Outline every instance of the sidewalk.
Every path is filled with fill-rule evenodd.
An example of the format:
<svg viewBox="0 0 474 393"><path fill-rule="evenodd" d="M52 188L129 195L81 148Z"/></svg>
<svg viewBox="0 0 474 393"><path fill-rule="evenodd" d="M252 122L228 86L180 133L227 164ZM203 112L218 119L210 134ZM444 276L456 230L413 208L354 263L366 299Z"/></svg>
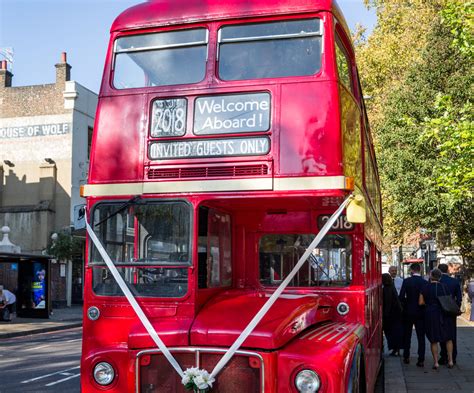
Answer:
<svg viewBox="0 0 474 393"><path fill-rule="evenodd" d="M41 333L78 327L82 326L82 305L73 305L71 308L53 309L53 313L49 319L31 318L16 318L11 322L0 322L0 339L24 336L32 334Z"/></svg>
<svg viewBox="0 0 474 393"><path fill-rule="evenodd" d="M420 368L416 367L416 355L417 351L416 334L412 336L411 360L409 365L402 364L402 357L389 357L387 352L385 356L385 393L434 393L443 391L461 393L474 393L474 323L460 317L457 321L457 346L458 350L457 363L453 369L449 369L445 366L440 366L439 370L432 370L432 366L433 362L429 343L426 339L425 368Z"/></svg>

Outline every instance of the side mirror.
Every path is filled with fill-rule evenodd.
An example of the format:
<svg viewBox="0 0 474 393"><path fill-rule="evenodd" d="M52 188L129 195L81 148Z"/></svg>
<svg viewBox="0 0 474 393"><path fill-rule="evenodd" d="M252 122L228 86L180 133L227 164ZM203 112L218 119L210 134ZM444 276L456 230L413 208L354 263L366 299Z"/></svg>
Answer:
<svg viewBox="0 0 474 393"><path fill-rule="evenodd" d="M366 210L365 201L362 195L355 195L353 199L349 203L346 209L346 217L348 222L355 223L366 223Z"/></svg>

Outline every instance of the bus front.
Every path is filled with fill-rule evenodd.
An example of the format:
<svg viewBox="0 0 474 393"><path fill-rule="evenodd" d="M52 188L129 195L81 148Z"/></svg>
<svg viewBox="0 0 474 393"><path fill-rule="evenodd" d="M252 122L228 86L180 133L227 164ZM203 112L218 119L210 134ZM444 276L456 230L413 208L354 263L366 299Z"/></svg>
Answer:
<svg viewBox="0 0 474 393"><path fill-rule="evenodd" d="M113 24L94 131L88 184L84 187L88 220L94 241L88 236L81 385L83 392L185 392L181 377L151 337L111 270L105 265L105 251L151 326L183 370L194 367L211 371L302 256L316 234L349 193L354 182L361 187L361 139L360 106L355 99L342 99L337 67L337 46L348 40L346 26L331 1L238 2L227 5L215 0L206 2L150 1L125 11ZM341 215L274 305L216 377L212 392L340 392L362 381L368 310L367 286L364 267L377 259L362 225L353 225ZM374 374L373 366L365 373Z"/></svg>

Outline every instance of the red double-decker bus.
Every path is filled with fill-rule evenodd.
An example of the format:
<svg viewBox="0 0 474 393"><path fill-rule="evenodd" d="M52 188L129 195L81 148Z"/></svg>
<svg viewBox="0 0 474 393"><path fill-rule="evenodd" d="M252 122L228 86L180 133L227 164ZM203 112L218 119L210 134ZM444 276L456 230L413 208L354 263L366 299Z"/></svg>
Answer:
<svg viewBox="0 0 474 393"><path fill-rule="evenodd" d="M87 199L88 247L84 301L84 328L81 373L82 392L182 392L192 388L221 392L373 392L381 363L381 205L376 161L348 29L337 3L331 0L286 0L218 1L152 0L124 11L112 25L93 137L88 183L82 190ZM353 193L365 203L364 223L350 223L344 210Z"/></svg>

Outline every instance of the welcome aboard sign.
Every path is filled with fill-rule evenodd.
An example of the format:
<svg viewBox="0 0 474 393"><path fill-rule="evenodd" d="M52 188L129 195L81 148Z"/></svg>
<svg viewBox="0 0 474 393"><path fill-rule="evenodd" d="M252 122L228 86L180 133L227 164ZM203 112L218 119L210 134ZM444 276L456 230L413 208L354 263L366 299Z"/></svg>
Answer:
<svg viewBox="0 0 474 393"><path fill-rule="evenodd" d="M242 94L200 97L195 100L193 126L193 134L198 135L215 135L219 134L268 131L270 127L270 93L251 93L249 94ZM181 158L192 158L230 156L263 155L270 151L270 139L266 136L262 137L206 139L188 139L158 142L152 142L149 146L148 155L150 160L161 160ZM156 100L153 105L151 132L152 137L167 137L184 136L186 132L186 100L181 98L176 99Z"/></svg>
<svg viewBox="0 0 474 393"><path fill-rule="evenodd" d="M270 95L267 93L258 93L254 94L248 94L202 97L196 99L194 111L194 133L198 135L245 132L267 131L270 126Z"/></svg>

